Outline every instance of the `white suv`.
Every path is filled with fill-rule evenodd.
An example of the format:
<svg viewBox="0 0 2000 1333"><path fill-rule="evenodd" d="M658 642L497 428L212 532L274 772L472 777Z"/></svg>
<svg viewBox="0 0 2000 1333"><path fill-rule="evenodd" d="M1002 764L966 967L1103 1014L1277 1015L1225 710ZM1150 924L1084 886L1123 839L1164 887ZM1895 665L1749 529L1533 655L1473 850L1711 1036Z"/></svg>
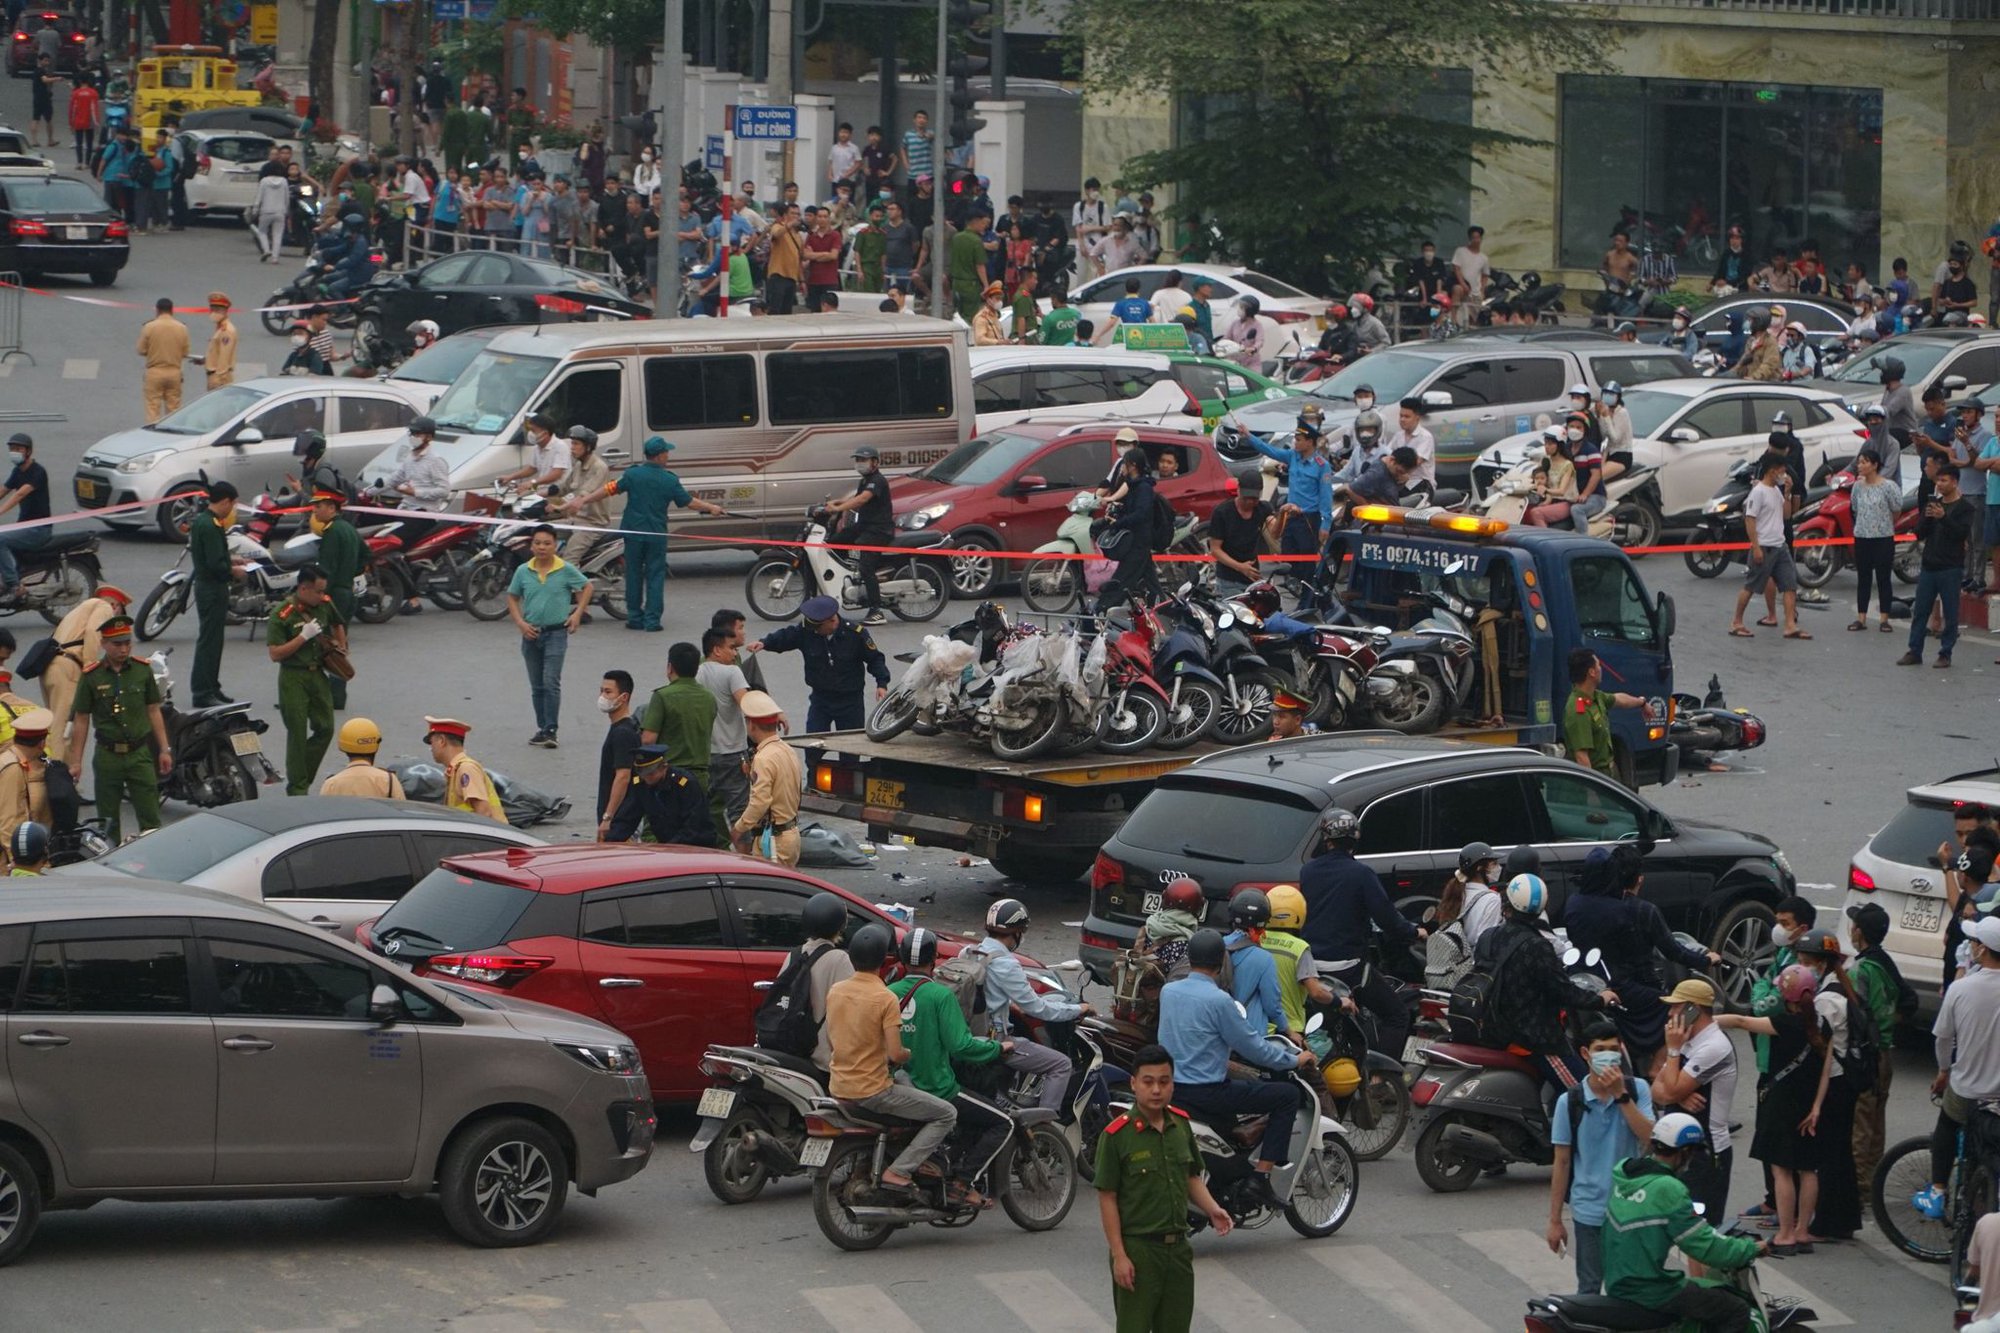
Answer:
<svg viewBox="0 0 2000 1333"><path fill-rule="evenodd" d="M1946 909L1944 878L1936 855L1941 844L1954 843L1953 813L1971 804L2000 809L2000 768L1961 774L1909 789L1905 806L1855 854L1850 867L1845 907L1872 902L1886 909L1891 926L1884 944L1928 1011L1935 1008L1943 970L1943 946Z"/></svg>

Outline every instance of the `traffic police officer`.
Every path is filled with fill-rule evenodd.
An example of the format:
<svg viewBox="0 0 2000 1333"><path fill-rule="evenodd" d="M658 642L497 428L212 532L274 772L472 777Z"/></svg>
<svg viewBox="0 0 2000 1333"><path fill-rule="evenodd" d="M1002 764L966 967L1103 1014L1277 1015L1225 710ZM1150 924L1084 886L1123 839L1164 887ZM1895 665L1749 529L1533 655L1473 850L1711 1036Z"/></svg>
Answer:
<svg viewBox="0 0 2000 1333"><path fill-rule="evenodd" d="M761 690L748 691L740 700L751 748L749 799L730 831L733 849L761 857L762 834L771 833L770 860L794 868L801 858L797 819L804 782L803 766L798 752L782 740L785 719L775 700Z"/></svg>
<svg viewBox="0 0 2000 1333"><path fill-rule="evenodd" d="M279 708L286 730L287 795L307 795L334 734L334 705L332 689L323 661L328 645L342 654L346 650L345 625L327 594L327 575L318 566L311 564L300 567L294 594L269 615L266 646L271 660L279 665Z"/></svg>
<svg viewBox="0 0 2000 1333"><path fill-rule="evenodd" d="M240 571L241 563L230 559L226 533L233 522L238 490L228 481L215 481L208 485L206 508L193 517L188 536L193 572L194 594L199 626L190 682L192 706L200 708L235 702L221 691L219 676L232 581Z"/></svg>
<svg viewBox="0 0 2000 1333"><path fill-rule="evenodd" d="M605 841L629 842L643 825L655 843L707 847L716 846L715 826L703 786L691 772L668 763L668 747L658 743L641 745L635 750L632 764L633 780L618 811L611 820Z"/></svg>
<svg viewBox="0 0 2000 1333"><path fill-rule="evenodd" d="M150 664L132 657L133 620L123 615L110 618L99 629L104 656L84 670L73 706L76 722L70 766L73 777L81 779L83 758L94 723L100 740L92 761L98 811L107 821L107 835L114 844L121 839L121 805L129 798L142 833L161 825L159 779L172 771L172 757L162 712L162 696Z"/></svg>
<svg viewBox="0 0 2000 1333"><path fill-rule="evenodd" d="M383 740L379 728L370 718L357 717L342 724L335 743L350 760L346 766L322 782L318 794L370 797L400 800L406 799L406 794L394 772L377 766L374 761Z"/></svg>
<svg viewBox="0 0 2000 1333"><path fill-rule="evenodd" d="M12 742L0 754L0 839L10 839L17 828L29 822L38 822L47 827L52 822L45 778L44 744L53 724L53 714L46 709L31 708L14 717Z"/></svg>
<svg viewBox="0 0 2000 1333"><path fill-rule="evenodd" d="M497 789L481 764L465 752L465 742L471 726L461 720L427 716L425 740L431 751L434 761L445 767L445 804L450 808L469 811L503 823L508 823Z"/></svg>
<svg viewBox="0 0 2000 1333"><path fill-rule="evenodd" d="M327 596L343 624L353 624L356 608L355 580L363 571L363 544L357 530L341 513L347 497L338 486L316 482L310 490L312 505L308 522L311 532L321 539L315 562L327 576ZM338 711L347 707L347 680L331 673L328 677L334 708Z"/></svg>
<svg viewBox="0 0 2000 1333"><path fill-rule="evenodd" d="M891 680L884 656L863 626L840 617L838 605L832 597L823 595L808 598L801 608L802 623L782 628L748 647L751 652L801 651L805 658L804 677L810 691L806 731L812 732L863 727L867 710L864 677L871 674L876 681L875 699L884 698Z"/></svg>
<svg viewBox="0 0 2000 1333"><path fill-rule="evenodd" d="M1201 1177L1202 1165L1187 1115L1170 1105L1174 1090L1173 1059L1162 1046L1148 1044L1132 1058L1133 1110L1110 1121L1098 1143L1093 1182L1098 1191L1101 1220L1110 1250L1117 1333L1188 1333L1194 1308L1194 1268L1188 1241L1188 1206L1191 1201L1204 1212L1219 1236L1232 1230L1231 1216L1216 1203Z"/></svg>
<svg viewBox="0 0 2000 1333"><path fill-rule="evenodd" d="M49 758L64 762L70 754L65 742L77 686L85 666L101 657L100 627L113 616L128 613L130 598L123 590L107 583L100 584L95 596L84 600L64 616L52 634L57 650L38 678L46 705L56 721L46 746Z"/></svg>

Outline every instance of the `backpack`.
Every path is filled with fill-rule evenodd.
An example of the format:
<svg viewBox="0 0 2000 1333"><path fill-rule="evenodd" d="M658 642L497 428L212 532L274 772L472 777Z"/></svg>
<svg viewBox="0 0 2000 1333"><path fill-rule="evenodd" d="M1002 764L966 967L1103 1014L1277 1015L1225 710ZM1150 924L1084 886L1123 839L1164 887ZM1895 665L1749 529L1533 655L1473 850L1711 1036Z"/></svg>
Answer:
<svg viewBox="0 0 2000 1333"><path fill-rule="evenodd" d="M820 1023L813 1015L811 999L811 976L814 964L835 945L829 941L815 941L820 947L808 953L809 945L802 945L792 953L754 1015L755 1042L757 1046L802 1058L811 1058L816 1047Z"/></svg>
<svg viewBox="0 0 2000 1333"><path fill-rule="evenodd" d="M142 188L149 188L155 183L156 171L151 153L142 150L133 157L131 168L132 179L135 185Z"/></svg>
<svg viewBox="0 0 2000 1333"><path fill-rule="evenodd" d="M1585 1105L1586 1090L1581 1083L1567 1090L1564 1096L1569 1132L1569 1141L1574 1153L1582 1123L1586 1112ZM1622 1077L1623 1095L1636 1097L1637 1084L1629 1074ZM1576 1182L1576 1173L1572 1164L1570 1187L1572 1191Z"/></svg>
<svg viewBox="0 0 2000 1333"><path fill-rule="evenodd" d="M966 948L953 957L938 964L932 972L932 981L943 985L953 992L970 1031L976 1036L985 1036L990 1030L986 1004L986 978L993 956L978 948Z"/></svg>
<svg viewBox="0 0 2000 1333"><path fill-rule="evenodd" d="M1177 516L1170 503L1155 490L1153 497L1152 536L1152 548L1155 553L1163 553L1169 550L1173 540Z"/></svg>
<svg viewBox="0 0 2000 1333"><path fill-rule="evenodd" d="M175 157L177 179L182 182L191 181L197 173L198 164L195 155L182 149Z"/></svg>
<svg viewBox="0 0 2000 1333"><path fill-rule="evenodd" d="M1494 998L1498 989L1499 973L1506 960L1529 938L1524 932L1509 932L1510 938L1503 943L1500 939L1502 932L1496 928L1483 936L1475 949L1471 968L1462 975L1452 989L1448 1009L1448 1024L1452 1041L1492 1046L1499 1044L1491 1025Z"/></svg>
<svg viewBox="0 0 2000 1333"><path fill-rule="evenodd" d="M1864 1093L1876 1089L1879 1071L1879 1059L1882 1048L1881 1036L1872 1013L1865 1004L1842 994L1847 1010L1848 1043L1854 1053L1850 1055L1836 1052L1841 1073L1855 1092Z"/></svg>
<svg viewBox="0 0 2000 1333"><path fill-rule="evenodd" d="M45 636L32 643L15 664L14 671L17 676L26 679L38 679L61 652L81 645L81 639L67 643L58 643L53 636Z"/></svg>

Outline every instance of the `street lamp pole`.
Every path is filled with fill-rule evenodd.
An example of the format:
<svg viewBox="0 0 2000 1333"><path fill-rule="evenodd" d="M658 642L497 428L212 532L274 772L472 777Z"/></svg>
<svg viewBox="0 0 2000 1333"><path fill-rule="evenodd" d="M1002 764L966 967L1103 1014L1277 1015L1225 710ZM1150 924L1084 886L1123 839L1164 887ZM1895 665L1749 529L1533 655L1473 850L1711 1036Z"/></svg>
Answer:
<svg viewBox="0 0 2000 1333"><path fill-rule="evenodd" d="M680 154L686 139L683 122L686 114L684 36L684 0L664 0L664 39L659 76L654 83L660 102L658 153L661 167L661 201L658 213L656 317L669 318L679 314L682 282L679 260L677 199L680 180ZM675 201L669 201L664 188L670 178L676 186ZM642 200L642 212L651 205L649 200Z"/></svg>
<svg viewBox="0 0 2000 1333"><path fill-rule="evenodd" d="M933 228L935 239L932 257L932 315L937 318L947 318L946 287L947 266L943 186L944 182L944 146L946 142L949 108L946 66L949 58L947 15L947 0L938 0L937 58L934 73L934 105L932 119Z"/></svg>

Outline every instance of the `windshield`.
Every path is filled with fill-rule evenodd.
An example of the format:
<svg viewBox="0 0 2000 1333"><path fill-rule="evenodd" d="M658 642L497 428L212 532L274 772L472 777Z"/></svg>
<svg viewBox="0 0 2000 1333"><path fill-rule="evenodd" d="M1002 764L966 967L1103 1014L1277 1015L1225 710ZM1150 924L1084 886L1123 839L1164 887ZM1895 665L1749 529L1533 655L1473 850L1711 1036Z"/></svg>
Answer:
<svg viewBox="0 0 2000 1333"><path fill-rule="evenodd" d="M1623 402L1630 415L1633 435L1638 438L1651 438L1661 431L1672 416L1691 401L1687 395L1641 389L1629 389L1624 395Z"/></svg>
<svg viewBox="0 0 2000 1333"><path fill-rule="evenodd" d="M446 338L412 356L400 366L390 378L395 380L444 385L450 385L485 347L489 339L475 336L455 336Z"/></svg>
<svg viewBox="0 0 2000 1333"><path fill-rule="evenodd" d="M1938 867L1937 850L1942 843L1955 842L1952 809L1947 806L1913 801L1896 814L1875 836L1869 844L1869 850L1885 860L1908 866Z"/></svg>
<svg viewBox="0 0 2000 1333"><path fill-rule="evenodd" d="M470 877L441 866L419 881L377 921L370 931L377 946L399 945L391 956L404 960L469 949L485 949L508 942L509 933L538 897L532 890Z"/></svg>
<svg viewBox="0 0 2000 1333"><path fill-rule="evenodd" d="M1286 794L1161 785L1147 795L1118 832L1119 840L1132 846L1188 859L1233 862L1282 860L1302 845L1316 820L1318 811ZM1256 829L1255 839L1247 846L1235 831Z"/></svg>
<svg viewBox="0 0 2000 1333"><path fill-rule="evenodd" d="M1862 383L1879 388L1881 380L1881 362L1890 359L1901 360L1905 367L1904 382L1921 381L1956 344L1942 340L1923 339L1906 341L1900 340L1882 343L1849 361L1830 377L1837 382Z"/></svg>
<svg viewBox="0 0 2000 1333"><path fill-rule="evenodd" d="M99 863L107 868L135 876L184 883L265 839L265 832L211 813L198 813L147 833L104 856Z"/></svg>
<svg viewBox="0 0 2000 1333"><path fill-rule="evenodd" d="M7 185L7 198L14 211L25 214L71 213L103 213L106 207L96 191L76 180L58 177L39 181L15 179Z"/></svg>
<svg viewBox="0 0 2000 1333"><path fill-rule="evenodd" d="M1285 299L1312 299L1310 294L1264 274L1246 270L1232 275L1235 279L1263 296Z"/></svg>
<svg viewBox="0 0 2000 1333"><path fill-rule="evenodd" d="M920 474L922 478L938 482L967 486L977 486L993 483L1008 475L1041 447L1045 440L1002 432L976 438L961 446Z"/></svg>
<svg viewBox="0 0 2000 1333"><path fill-rule="evenodd" d="M1394 351L1383 351L1368 355L1329 379L1314 386L1311 391L1312 396L1352 401L1356 386L1369 385L1374 389L1379 411L1383 405L1392 405L1404 397L1443 363L1437 358Z"/></svg>
<svg viewBox="0 0 2000 1333"><path fill-rule="evenodd" d="M561 288L589 292L609 294L610 290L601 276L544 261L523 260L539 282L551 289Z"/></svg>
<svg viewBox="0 0 2000 1333"><path fill-rule="evenodd" d="M489 435L499 432L525 405L534 391L545 382L556 364L555 358L519 356L487 349L474 358L434 406L432 414L440 428Z"/></svg>
<svg viewBox="0 0 2000 1333"><path fill-rule="evenodd" d="M158 422L147 426L147 430L183 435L204 435L219 430L268 395L265 391L233 385L210 392Z"/></svg>

